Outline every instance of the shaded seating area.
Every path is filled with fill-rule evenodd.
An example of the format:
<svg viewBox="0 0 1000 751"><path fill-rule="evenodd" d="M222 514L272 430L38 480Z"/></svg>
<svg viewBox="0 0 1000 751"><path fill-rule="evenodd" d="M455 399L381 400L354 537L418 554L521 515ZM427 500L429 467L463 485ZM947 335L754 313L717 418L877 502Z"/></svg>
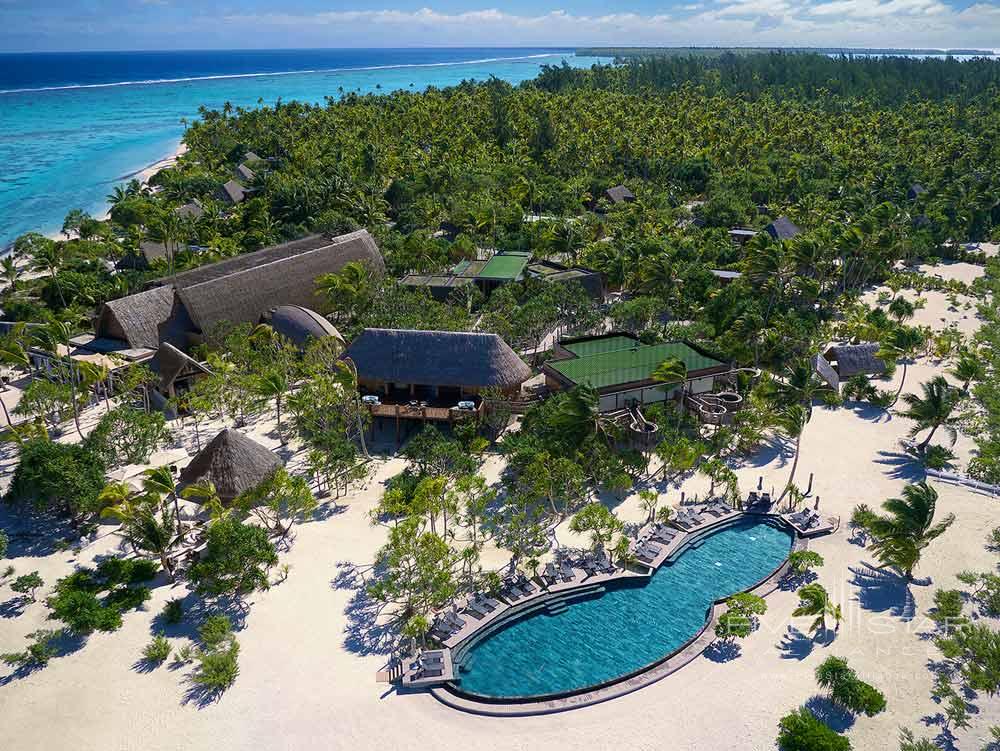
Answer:
<svg viewBox="0 0 1000 751"><path fill-rule="evenodd" d="M783 519L790 524L802 537L810 537L831 532L835 529L836 523L832 520L823 518L817 511L810 509L804 509L797 512L782 515Z"/></svg>
<svg viewBox="0 0 1000 751"><path fill-rule="evenodd" d="M440 684L454 679L454 670L450 650L445 649L441 650L426 650L405 662L401 680L402 686L414 688Z"/></svg>

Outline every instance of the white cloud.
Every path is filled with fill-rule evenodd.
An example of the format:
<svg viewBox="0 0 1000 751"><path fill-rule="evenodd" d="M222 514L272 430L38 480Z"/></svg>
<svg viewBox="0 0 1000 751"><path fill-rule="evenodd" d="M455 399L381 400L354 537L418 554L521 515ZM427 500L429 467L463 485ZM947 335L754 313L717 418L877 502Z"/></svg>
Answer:
<svg viewBox="0 0 1000 751"><path fill-rule="evenodd" d="M981 2L962 11L939 0L720 0L710 3L701 1L679 6L675 12L646 15L629 11L590 16L557 9L531 14L512 13L496 8L448 12L426 7L416 10L332 10L306 14L291 13L231 14L221 20L229 26L279 30L311 40L336 28L341 45L346 42L363 46L382 39L382 44L398 43L436 45L459 44L491 46L535 44L596 45L601 44L847 46L991 47L1000 36L1000 6Z"/></svg>

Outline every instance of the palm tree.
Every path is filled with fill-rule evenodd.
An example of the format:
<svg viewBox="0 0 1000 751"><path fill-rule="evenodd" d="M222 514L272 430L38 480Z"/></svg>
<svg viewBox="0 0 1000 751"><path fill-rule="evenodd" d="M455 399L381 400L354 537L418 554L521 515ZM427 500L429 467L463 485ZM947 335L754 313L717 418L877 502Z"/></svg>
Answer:
<svg viewBox="0 0 1000 751"><path fill-rule="evenodd" d="M916 306L912 303L902 297L897 297L892 300L888 307L888 313L900 324L912 318L915 312Z"/></svg>
<svg viewBox="0 0 1000 751"><path fill-rule="evenodd" d="M588 385L581 384L568 391L560 401L552 417L553 423L559 426L562 431L581 442L591 435L602 435L607 437L612 428L600 411L598 391Z"/></svg>
<svg viewBox="0 0 1000 751"><path fill-rule="evenodd" d="M160 498L165 497L173 503L178 538L183 537L183 529L180 514L178 496L176 490L176 485L170 467L162 466L145 470L143 473L144 477L142 485L144 490L148 495Z"/></svg>
<svg viewBox="0 0 1000 751"><path fill-rule="evenodd" d="M182 532L174 535L168 509L161 507L161 497L155 492L144 491L136 494L126 482L113 482L106 486L99 495L99 500L105 505L100 516L113 518L121 522L121 532L137 554L148 553L156 555L171 581L175 581L174 566L170 553L182 539Z"/></svg>
<svg viewBox="0 0 1000 751"><path fill-rule="evenodd" d="M810 361L802 360L786 368L782 378L776 378L770 381L769 388L779 406L785 407L797 404L804 406L811 419L813 400L822 394L832 391L831 387L819 377Z"/></svg>
<svg viewBox="0 0 1000 751"><path fill-rule="evenodd" d="M974 381L981 381L986 378L987 372L984 359L975 351L963 350L959 356L955 365L947 372L962 383L962 392L968 392L970 384Z"/></svg>
<svg viewBox="0 0 1000 751"><path fill-rule="evenodd" d="M20 276L21 271L13 257L7 254L0 262L0 278L9 290L14 291Z"/></svg>
<svg viewBox="0 0 1000 751"><path fill-rule="evenodd" d="M832 603L828 593L824 587L816 582L802 586L797 593L800 600L798 607L792 613L792 617L816 616L809 628L810 632L816 634L825 633L827 616L835 620L837 630L842 619L842 610L840 605Z"/></svg>
<svg viewBox="0 0 1000 751"><path fill-rule="evenodd" d="M793 404L786 407L778 416L778 427L785 436L795 441L793 462L788 481L778 501L782 501L792 488L799 460L802 436L805 428L811 418L811 413L803 404Z"/></svg>
<svg viewBox="0 0 1000 751"><path fill-rule="evenodd" d="M344 313L347 319L355 315L360 305L369 298L372 286L370 270L360 261L353 261L346 264L339 272L324 274L316 279L316 294L325 295L339 315Z"/></svg>
<svg viewBox="0 0 1000 751"><path fill-rule="evenodd" d="M272 369L254 379L255 389L258 394L265 399L274 399L276 408L276 418L278 434L282 445L288 443L282 431L282 401L290 386L288 376L279 369Z"/></svg>
<svg viewBox="0 0 1000 751"><path fill-rule="evenodd" d="M29 262L29 268L32 272L41 273L47 273L53 278L62 306L66 308L66 302L57 274L62 265L64 260L59 246L50 239L43 242L39 242L32 247Z"/></svg>
<svg viewBox="0 0 1000 751"><path fill-rule="evenodd" d="M923 336L917 328L903 326L894 327L881 345L877 353L877 357L883 360L901 360L903 364L903 374L897 391L892 402L888 407L894 406L898 400L905 384L908 363L916 354L925 341Z"/></svg>
<svg viewBox="0 0 1000 751"><path fill-rule="evenodd" d="M955 520L954 514L949 514L937 524L933 524L938 492L924 481L904 488L902 498L888 499L882 506L889 513L884 516L875 516L868 524L868 530L873 539L869 549L880 561L883 566L891 566L902 571L908 581L912 578L913 570L918 563L922 552L931 542L945 532Z"/></svg>
<svg viewBox="0 0 1000 751"><path fill-rule="evenodd" d="M684 396L687 380L687 367L683 360L675 357L671 357L666 359L656 367L651 375L653 380L664 384L663 390L668 393L670 386L680 383L681 388L681 405L683 409ZM684 413L682 409L678 413L680 414Z"/></svg>
<svg viewBox="0 0 1000 751"><path fill-rule="evenodd" d="M923 397L913 394L906 394L902 398L908 409L897 413L916 422L910 432L910 436L914 437L923 430L931 430L923 441L917 448L921 453L927 448L937 429L943 428L950 438L950 444L954 445L957 439L957 426L959 419L954 413L956 407L961 398L962 392L950 385L944 376L938 375L922 385Z"/></svg>

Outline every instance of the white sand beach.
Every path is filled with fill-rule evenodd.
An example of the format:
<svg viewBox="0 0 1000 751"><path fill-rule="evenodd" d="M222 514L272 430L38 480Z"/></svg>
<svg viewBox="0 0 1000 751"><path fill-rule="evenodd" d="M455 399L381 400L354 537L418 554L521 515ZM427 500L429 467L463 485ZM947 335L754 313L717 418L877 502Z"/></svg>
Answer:
<svg viewBox="0 0 1000 751"><path fill-rule="evenodd" d="M656 684L607 703L553 715L522 718L484 718L445 707L428 694L400 695L374 677L385 661L384 643L351 605L356 590L340 579L346 564L367 564L385 537L385 529L369 525L368 514L381 493L381 482L404 468L402 459L380 460L375 476L338 501L346 507L298 527L294 547L281 560L292 567L287 581L255 597L245 626L240 632L240 674L236 684L213 705L184 704L186 668L176 671L165 665L147 673L135 668L142 648L149 640L152 619L167 599L183 595L183 588L159 587L144 611L127 613L119 633L93 635L82 648L23 678L0 678L0 722L7 748L81 751L140 748L148 751L203 748L458 749L672 749L773 749L779 717L805 702L824 707L812 671L828 654L846 657L861 676L884 690L889 706L882 716L831 723L848 734L856 750L893 748L900 725L932 738L942 730L933 718L943 710L930 697L932 675L927 665L939 655L927 636L934 628L926 616L935 588L954 586L962 569L993 570L996 556L984 549L985 534L1000 523L999 500L937 481L939 513L955 512L956 524L928 548L913 583L871 573L866 549L851 542L847 521L856 503L877 506L920 475L898 444L910 427L907 420L864 405L817 409L803 439L798 478L803 487L812 472L822 514L841 518L840 530L811 544L826 560L818 579L844 607L845 620L831 644L814 642L805 633L809 620L790 618L798 598L784 590L771 595L759 631L743 642L741 656L721 664L703 656ZM115 547L116 539L107 526L102 537L79 553L49 551L12 560L20 573L37 569L48 583ZM787 447L777 440L747 459L737 470L744 493L763 479L764 487L782 487L790 470ZM45 626L43 604L34 604L21 617L0 619L0 653L22 648L24 634ZM988 726L1000 722L1000 701L979 696L971 730L956 732L959 748L980 748ZM976 321L946 307L928 311L928 321L974 326ZM922 360L908 369L907 391L941 370ZM638 521L643 515L633 495L614 509L623 519ZM709 481L697 475L683 483L684 492L705 495ZM264 421L254 429L254 437L272 448L277 444ZM483 473L496 480L502 461L490 458ZM955 450L964 463L972 441L962 436ZM495 550L484 556L490 565L506 564L506 555ZM14 597L9 588L0 584L0 606ZM557 532L563 545L574 541L565 526ZM664 500L676 505L680 490L670 489Z"/></svg>

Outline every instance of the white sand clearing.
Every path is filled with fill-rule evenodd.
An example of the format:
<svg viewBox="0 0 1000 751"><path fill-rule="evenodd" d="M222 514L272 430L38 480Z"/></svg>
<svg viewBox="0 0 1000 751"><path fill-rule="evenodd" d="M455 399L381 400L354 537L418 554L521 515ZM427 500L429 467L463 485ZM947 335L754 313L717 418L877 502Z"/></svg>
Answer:
<svg viewBox="0 0 1000 751"><path fill-rule="evenodd" d="M925 635L933 629L926 615L935 588L956 586L955 574L964 569L993 570L996 557L982 546L987 531L1000 523L999 501L938 482L940 514L955 512L957 523L928 549L913 584L867 576L868 552L849 541L848 517L857 502L875 506L898 492L918 474L898 448L909 421L868 408L818 409L804 435L798 478L803 487L814 472L813 497L820 496L822 513L842 518L841 530L812 544L827 559L818 579L844 607L846 620L831 644L815 643L804 633L810 619L791 619L797 598L787 591L772 595L759 632L743 642L740 657L720 664L703 657L660 682L621 699L557 715L525 718L482 718L448 709L428 695L398 695L373 677L384 661L382 642L351 613L354 591L338 583L341 562L367 564L384 538L384 529L369 526L367 515L380 494L380 482L403 468L402 460L383 461L367 486L352 489L343 512L299 527L293 549L281 558L293 567L287 582L255 597L245 628L240 631L240 675L234 687L212 706L183 705L185 672L163 666L147 674L133 668L150 636L150 622L165 600L183 591L159 587L146 612L127 613L120 633L94 635L80 651L57 659L44 670L0 685L0 721L6 748L86 751L130 748L297 749L662 749L700 751L723 748L772 749L781 715L819 696L812 671L828 655L846 656L859 673L885 691L889 707L882 716L842 722L856 750L892 749L901 724L929 737L941 731L934 718L942 709L930 699L931 675L926 664L938 655ZM765 487L782 488L791 465L786 449L780 442L763 449L737 469L745 491L763 475ZM106 536L76 556L54 552L13 560L20 572L38 569L48 582L114 547L114 537ZM45 625L43 605L29 606L22 617L0 620L0 652L21 648L24 634ZM989 725L1000 722L1000 702L979 695L972 730L957 733L959 748L979 748ZM922 361L909 369L908 391L939 370ZM615 509L626 520L642 518L635 495ZM707 481L697 475L683 483L685 492L705 494ZM491 458L485 471L491 481L497 477L500 461ZM963 438L956 451L967 459L971 443ZM486 556L495 566L507 562L502 552ZM571 545L573 536L561 527L558 539ZM0 604L11 599L10 589L0 586ZM679 490L669 489L665 500L676 504Z"/></svg>

